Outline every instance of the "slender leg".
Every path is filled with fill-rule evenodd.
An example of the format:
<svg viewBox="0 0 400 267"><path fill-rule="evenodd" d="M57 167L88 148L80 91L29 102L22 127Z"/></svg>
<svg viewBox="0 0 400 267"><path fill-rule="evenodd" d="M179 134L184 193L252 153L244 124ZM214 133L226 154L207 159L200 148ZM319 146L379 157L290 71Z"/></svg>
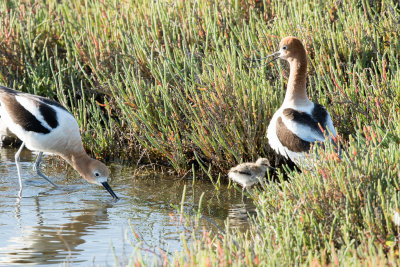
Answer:
<svg viewBox="0 0 400 267"><path fill-rule="evenodd" d="M22 193L22 181L20 167L20 162L19 160L20 154L23 149L25 144L24 143L23 141L19 149L15 155L15 160L17 168L18 175L20 188L19 195Z"/></svg>
<svg viewBox="0 0 400 267"><path fill-rule="evenodd" d="M39 153L36 160L34 167L34 170L36 170L37 174L41 177L43 178L56 188L58 188L58 186L51 181L50 182L49 178L44 175L40 170L40 166L41 160L43 153L44 152L39 152Z"/></svg>

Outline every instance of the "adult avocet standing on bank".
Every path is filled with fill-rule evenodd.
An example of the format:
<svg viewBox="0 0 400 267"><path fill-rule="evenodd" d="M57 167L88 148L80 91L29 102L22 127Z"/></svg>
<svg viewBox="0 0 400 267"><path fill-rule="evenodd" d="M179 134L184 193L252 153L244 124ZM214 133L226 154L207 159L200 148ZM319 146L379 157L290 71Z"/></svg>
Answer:
<svg viewBox="0 0 400 267"><path fill-rule="evenodd" d="M329 139L337 136L330 114L327 111L322 105L311 102L307 96L306 90L307 68L307 57L306 52L300 40L294 37L287 37L281 40L279 47L279 51L270 55L275 57L272 61L279 58L283 59L289 62L290 66L290 73L285 98L281 107L276 111L271 120L267 130L267 135L270 145L277 153L289 158L295 163L299 163L310 149L311 144L318 141L323 142L325 139L324 133L329 135Z"/></svg>
<svg viewBox="0 0 400 267"><path fill-rule="evenodd" d="M58 103L46 98L21 92L0 86L0 116L3 121L11 132L15 134L23 142L15 156L21 193L22 187L22 183L19 160L19 156L25 145L30 150L39 152L34 168L36 169L38 175L43 178L56 187L40 170L39 166L43 152L49 152L60 156L68 162L85 179L91 183L101 185L116 199L118 198L111 188L107 181L110 173L107 167L99 161L89 157L84 150L77 122L71 113Z"/></svg>

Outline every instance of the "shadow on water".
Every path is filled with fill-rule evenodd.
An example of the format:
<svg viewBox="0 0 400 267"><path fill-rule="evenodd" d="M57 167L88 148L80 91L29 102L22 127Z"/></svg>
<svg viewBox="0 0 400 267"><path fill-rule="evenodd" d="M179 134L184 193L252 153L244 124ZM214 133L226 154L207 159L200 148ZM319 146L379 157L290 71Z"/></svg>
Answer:
<svg viewBox="0 0 400 267"><path fill-rule="evenodd" d="M131 244L136 245L138 241L130 229L131 226L147 247L147 252L163 250L169 252L183 249L179 238L186 228L176 220L177 212L172 206L179 206L185 184L186 186L185 211L197 210L200 197L204 193L202 213L222 228L228 217L230 221L230 226L246 229L248 222L248 213L254 213L254 205L235 189L223 189L217 192L209 182L196 181L194 185L191 181L185 181L175 177L166 177L160 174L134 175L135 169L118 165L111 165L113 179L110 184L121 200L116 203L102 187L89 184L64 163L48 156L44 158L42 169L56 184L60 185L59 189L52 188L46 181L38 177L32 169L35 155L25 150L21 155L22 176L24 188L22 192L22 198L18 198L19 185L14 159L15 149L0 149L0 223L0 230L2 239L0 243L0 265L14 265L29 264L56 265L65 262L75 265L109 264L114 265L116 256L121 263L126 262L134 249ZM208 228L214 227L206 220L201 220L202 225ZM149 257L155 256L149 252Z"/></svg>

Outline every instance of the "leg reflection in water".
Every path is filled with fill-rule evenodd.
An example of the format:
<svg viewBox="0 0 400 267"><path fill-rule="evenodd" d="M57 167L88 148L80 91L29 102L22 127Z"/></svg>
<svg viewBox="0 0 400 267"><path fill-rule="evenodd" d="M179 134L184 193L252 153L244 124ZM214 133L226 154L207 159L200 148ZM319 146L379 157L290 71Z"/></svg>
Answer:
<svg viewBox="0 0 400 267"><path fill-rule="evenodd" d="M74 262L74 255L79 255L81 250L77 247L87 241L85 235L93 235L96 230L107 228L108 215L107 209L112 207L113 203L101 203L97 201L89 202L84 203L84 208L81 204L79 209L73 209L61 211L57 211L57 207L53 206L53 211L48 208L42 208L40 204L45 201L51 201L42 197L41 195L28 198L22 198L18 197L15 206L15 215L20 234L16 236L12 236L9 240L5 240L6 247L0 247L0 263L17 264L25 263L36 264L62 263L66 261ZM59 224L60 221L64 221L64 223Z"/></svg>

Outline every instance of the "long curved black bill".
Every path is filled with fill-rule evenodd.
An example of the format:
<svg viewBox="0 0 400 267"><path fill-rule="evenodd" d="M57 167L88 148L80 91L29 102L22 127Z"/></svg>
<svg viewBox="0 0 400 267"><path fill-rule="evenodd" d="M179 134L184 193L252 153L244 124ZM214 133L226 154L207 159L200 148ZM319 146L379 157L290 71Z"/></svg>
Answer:
<svg viewBox="0 0 400 267"><path fill-rule="evenodd" d="M102 184L106 190L110 193L113 198L117 200L119 199L110 186L107 182L103 182Z"/></svg>

